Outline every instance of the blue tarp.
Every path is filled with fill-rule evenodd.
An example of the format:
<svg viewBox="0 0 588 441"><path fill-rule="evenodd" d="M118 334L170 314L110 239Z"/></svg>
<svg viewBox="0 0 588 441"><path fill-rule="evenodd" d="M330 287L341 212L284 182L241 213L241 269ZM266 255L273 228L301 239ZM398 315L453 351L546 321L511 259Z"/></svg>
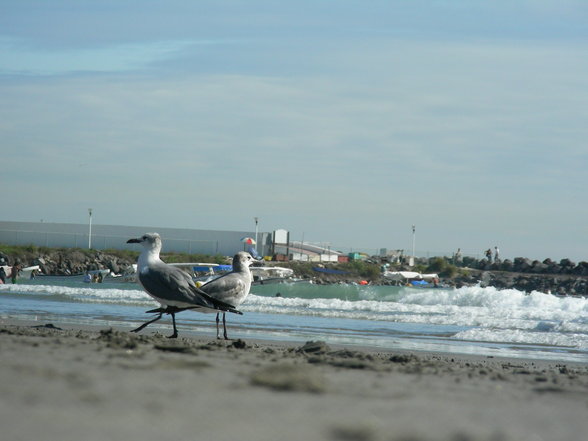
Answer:
<svg viewBox="0 0 588 441"><path fill-rule="evenodd" d="M428 282L427 282L423 280L416 280L409 282L413 285L428 285Z"/></svg>
<svg viewBox="0 0 588 441"><path fill-rule="evenodd" d="M202 272L206 272L210 271L211 267L214 271L232 271L232 265L218 265L216 266L197 266L193 267L193 271Z"/></svg>

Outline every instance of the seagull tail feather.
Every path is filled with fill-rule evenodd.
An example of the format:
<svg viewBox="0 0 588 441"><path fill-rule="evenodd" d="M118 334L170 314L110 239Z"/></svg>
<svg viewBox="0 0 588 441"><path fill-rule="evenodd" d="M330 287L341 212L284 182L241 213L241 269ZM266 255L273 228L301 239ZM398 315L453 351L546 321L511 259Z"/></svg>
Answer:
<svg viewBox="0 0 588 441"><path fill-rule="evenodd" d="M241 315L243 315L244 314L240 311L236 309L231 305L221 301L213 298L206 294L207 300L211 301L215 307L215 308L220 310L224 312L229 312Z"/></svg>
<svg viewBox="0 0 588 441"><path fill-rule="evenodd" d="M243 315L243 313L235 308L235 307L229 304L219 300L212 297L208 294L203 291L198 289L197 293L212 304L214 308L224 312L229 312L241 315Z"/></svg>

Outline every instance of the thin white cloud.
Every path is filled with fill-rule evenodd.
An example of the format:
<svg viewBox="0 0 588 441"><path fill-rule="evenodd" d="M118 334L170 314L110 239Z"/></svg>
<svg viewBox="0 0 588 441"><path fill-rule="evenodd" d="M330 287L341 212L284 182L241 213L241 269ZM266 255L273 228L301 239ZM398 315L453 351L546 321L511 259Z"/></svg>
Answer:
<svg viewBox="0 0 588 441"><path fill-rule="evenodd" d="M221 42L210 40L175 40L114 44L95 47L56 48L51 50L31 47L27 45L25 41L3 36L0 40L0 51L3 55L0 59L0 75L28 74L33 75L55 75L86 72L99 73L125 72L144 68L154 63L158 63L178 56L189 47L215 45Z"/></svg>

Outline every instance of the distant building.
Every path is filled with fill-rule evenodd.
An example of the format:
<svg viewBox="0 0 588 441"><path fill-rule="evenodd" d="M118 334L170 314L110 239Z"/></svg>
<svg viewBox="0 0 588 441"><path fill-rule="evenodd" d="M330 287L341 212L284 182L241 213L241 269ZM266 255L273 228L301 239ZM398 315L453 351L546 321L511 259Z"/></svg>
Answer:
<svg viewBox="0 0 588 441"><path fill-rule="evenodd" d="M130 238L140 236L146 232L158 232L163 238L163 252L177 252L193 254L203 254L232 256L237 252L246 249L246 244L240 241L243 237L255 237L255 232L247 231L234 231L182 229L142 226L137 227L113 225L99 225L93 224L92 229L91 244L93 249L101 250L110 249L118 249L125 250L137 249L125 242ZM54 223L38 222L20 222L0 221L0 243L11 245L32 245L43 247L88 248L89 240L89 224ZM257 250L262 256L271 252L272 244L272 233L257 233L258 239Z"/></svg>

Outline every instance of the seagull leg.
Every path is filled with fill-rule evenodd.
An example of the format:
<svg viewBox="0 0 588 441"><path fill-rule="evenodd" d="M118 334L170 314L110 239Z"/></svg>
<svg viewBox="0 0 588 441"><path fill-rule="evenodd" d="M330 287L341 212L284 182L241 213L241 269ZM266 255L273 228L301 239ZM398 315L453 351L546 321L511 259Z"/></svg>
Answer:
<svg viewBox="0 0 588 441"><path fill-rule="evenodd" d="M150 324L155 322L162 318L163 312L160 312L158 316L155 318L147 322L135 329L129 332L133 332L137 333L143 329Z"/></svg>
<svg viewBox="0 0 588 441"><path fill-rule="evenodd" d="M216 325L217 335L217 339L220 339L220 331L219 327L220 317L219 318L220 314L221 313L217 313L216 318Z"/></svg>
<svg viewBox="0 0 588 441"><path fill-rule="evenodd" d="M178 336L177 328L176 327L175 312L170 312L170 314L172 317L173 330L173 334L168 337L169 338L177 338Z"/></svg>
<svg viewBox="0 0 588 441"><path fill-rule="evenodd" d="M225 340L229 340L227 333L226 324L226 314L227 313L223 312L223 322L224 338Z"/></svg>

